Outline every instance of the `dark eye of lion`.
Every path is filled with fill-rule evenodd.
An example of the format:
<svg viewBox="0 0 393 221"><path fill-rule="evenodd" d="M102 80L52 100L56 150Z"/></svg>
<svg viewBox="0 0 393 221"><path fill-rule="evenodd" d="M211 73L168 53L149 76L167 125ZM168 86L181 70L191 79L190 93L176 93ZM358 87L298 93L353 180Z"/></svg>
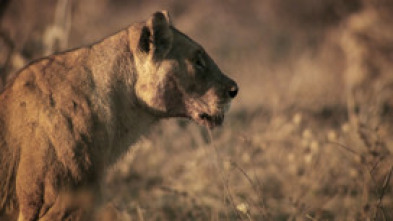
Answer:
<svg viewBox="0 0 393 221"><path fill-rule="evenodd" d="M205 70L206 68L206 64L202 56L202 52L198 52L194 61L194 64L197 69L201 70Z"/></svg>

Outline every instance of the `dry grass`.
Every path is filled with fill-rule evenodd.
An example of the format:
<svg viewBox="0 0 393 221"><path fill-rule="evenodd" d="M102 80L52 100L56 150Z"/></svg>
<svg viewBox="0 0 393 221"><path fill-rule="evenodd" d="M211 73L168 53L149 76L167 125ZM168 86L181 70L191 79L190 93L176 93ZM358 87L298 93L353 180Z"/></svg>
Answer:
<svg viewBox="0 0 393 221"><path fill-rule="evenodd" d="M297 112L276 115L263 109L253 112L241 111L233 114L223 129L213 132L213 142L209 138L207 132L192 124L183 122L177 125L172 122L166 122L157 129L150 138L139 144L135 153L135 159L122 161L109 181L107 190L111 200L121 212L137 218L141 213L144 220L233 220L237 219L246 220L363 220L374 217L381 221L384 216L391 218L392 203L390 181L392 166L390 152L371 152L345 120L345 116L307 115ZM369 131L366 136L378 136L378 131ZM131 194L114 194L127 192Z"/></svg>
<svg viewBox="0 0 393 221"><path fill-rule="evenodd" d="M164 8L170 11L176 26L202 44L227 74L236 79L240 86L240 93L226 119L224 126L211 132L188 121L178 120L163 121L148 137L141 140L108 174L104 188L107 204L102 216L107 220L180 220L393 220L392 172L393 164L393 142L392 138L393 110L391 67L393 30L390 15L393 10L388 0L329 0L322 3L309 0L299 0L294 3L283 0L250 0L245 3L234 1L151 1L98 0L72 1L71 8L63 9L72 14L71 25L66 15L63 23L52 14L58 1L45 1L45 9L40 15L34 14L34 1L24 0L19 4L12 0L1 21L1 31L8 36L0 41L1 45L10 38L14 45L0 51L2 69L10 73L15 70L7 50L27 61L42 55L47 45L42 41L45 30L51 27L64 27L59 33L69 33L55 37L69 48L95 41L123 27L133 21L145 18L153 11ZM20 20L23 13L28 13L29 21Z"/></svg>

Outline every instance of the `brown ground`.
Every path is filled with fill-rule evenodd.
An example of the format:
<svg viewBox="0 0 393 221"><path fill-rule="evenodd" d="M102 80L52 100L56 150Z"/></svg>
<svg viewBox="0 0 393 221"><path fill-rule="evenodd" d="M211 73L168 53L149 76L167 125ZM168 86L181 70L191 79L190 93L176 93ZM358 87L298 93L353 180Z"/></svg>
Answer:
<svg viewBox="0 0 393 221"><path fill-rule="evenodd" d="M108 175L104 189L108 206L113 211L103 214L111 221L114 215L121 220L393 220L393 195L392 188L393 148L392 129L393 121L392 74L389 70L393 52L392 3L387 0L333 0L323 1L303 0L195 1L187 0L179 1L95 0L71 1L69 7L60 5L64 0L2 0L0 4L0 87L8 77L27 62L45 54L93 42L124 27L134 21L144 19L156 10L167 9L171 13L175 26L203 45L224 71L238 82L240 91L223 126L210 134L207 130L187 121L169 120L161 123L150 135L142 140Z"/></svg>

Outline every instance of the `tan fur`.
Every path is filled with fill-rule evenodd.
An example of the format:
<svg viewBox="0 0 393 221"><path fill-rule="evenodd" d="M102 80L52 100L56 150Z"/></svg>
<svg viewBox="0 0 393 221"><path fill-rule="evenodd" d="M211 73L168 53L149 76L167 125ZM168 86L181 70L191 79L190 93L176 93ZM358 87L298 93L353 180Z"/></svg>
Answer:
<svg viewBox="0 0 393 221"><path fill-rule="evenodd" d="M125 153L136 140L160 119L170 117L183 117L190 118L205 126L212 127L220 125L231 100L237 93L236 83L222 74L215 64L199 45L173 27L166 12L156 12L145 22L137 23L93 45L43 58L25 67L0 95L0 219L19 216L18 220L70 220L89 219L89 203L95 202L99 183L106 169ZM91 196L79 200L81 195Z"/></svg>

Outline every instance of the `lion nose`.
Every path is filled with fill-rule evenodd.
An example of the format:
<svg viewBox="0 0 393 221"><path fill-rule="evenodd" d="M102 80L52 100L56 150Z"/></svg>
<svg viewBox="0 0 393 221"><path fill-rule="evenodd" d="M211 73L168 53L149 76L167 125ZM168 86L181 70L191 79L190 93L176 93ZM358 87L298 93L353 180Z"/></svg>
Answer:
<svg viewBox="0 0 393 221"><path fill-rule="evenodd" d="M238 92L238 87L236 83L233 83L233 84L230 88L228 92L228 94L230 97L231 98L235 98Z"/></svg>

